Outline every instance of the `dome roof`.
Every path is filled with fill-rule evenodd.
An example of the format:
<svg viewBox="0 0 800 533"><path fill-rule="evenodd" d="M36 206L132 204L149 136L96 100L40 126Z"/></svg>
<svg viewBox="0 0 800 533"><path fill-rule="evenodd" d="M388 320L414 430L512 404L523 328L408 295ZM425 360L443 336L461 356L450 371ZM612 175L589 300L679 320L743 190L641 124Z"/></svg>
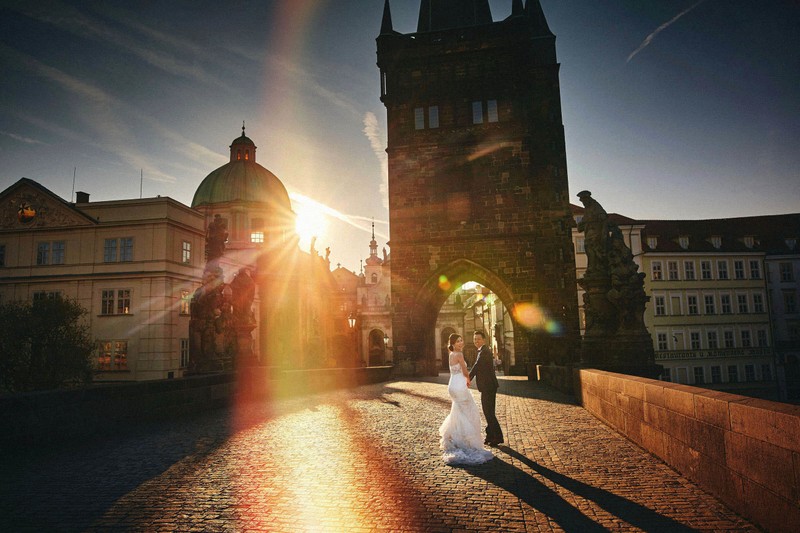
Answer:
<svg viewBox="0 0 800 533"><path fill-rule="evenodd" d="M243 123L241 136L234 139L230 146L230 162L213 171L203 180L195 193L192 203L192 207L219 203L240 201L245 202L268 203L276 207L291 211L291 203L287 192L281 181L271 172L256 162L256 147L253 141L245 136L245 128Z"/></svg>
<svg viewBox="0 0 800 533"><path fill-rule="evenodd" d="M270 203L291 211L291 203L286 189L282 183L273 173L254 161L242 160L236 160L228 163L210 173L201 183L196 192L192 201L192 207L197 207L201 205L237 201Z"/></svg>

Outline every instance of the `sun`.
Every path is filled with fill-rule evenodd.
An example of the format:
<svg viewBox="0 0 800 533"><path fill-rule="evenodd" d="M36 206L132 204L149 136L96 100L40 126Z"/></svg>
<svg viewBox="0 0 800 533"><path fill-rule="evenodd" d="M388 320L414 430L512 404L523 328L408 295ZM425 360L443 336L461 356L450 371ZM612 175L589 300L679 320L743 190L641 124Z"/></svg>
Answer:
<svg viewBox="0 0 800 533"><path fill-rule="evenodd" d="M301 203L297 205L295 209L296 215L296 231L300 240L299 244L301 248L308 248L313 237L317 237L318 240L325 236L327 228L327 221L321 210L315 206Z"/></svg>

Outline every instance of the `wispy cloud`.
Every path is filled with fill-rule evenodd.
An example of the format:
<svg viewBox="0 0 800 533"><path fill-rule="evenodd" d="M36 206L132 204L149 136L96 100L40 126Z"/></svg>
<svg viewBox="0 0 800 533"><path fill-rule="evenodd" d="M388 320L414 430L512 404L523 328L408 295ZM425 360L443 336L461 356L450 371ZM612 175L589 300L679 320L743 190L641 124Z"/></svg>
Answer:
<svg viewBox="0 0 800 533"><path fill-rule="evenodd" d="M346 214L327 205L302 194L295 192L289 192L290 200L317 210L328 216L341 221L356 228L369 233L371 232L371 222L378 224L388 226L388 221L374 220L368 217ZM388 240L388 235L380 231L376 231L376 236Z"/></svg>
<svg viewBox="0 0 800 533"><path fill-rule="evenodd" d="M170 74L232 91L227 85L194 62L183 61L169 53L149 46L140 40L112 28L98 19L88 17L73 7L56 0L45 0L38 2L25 2L13 1L7 6L30 18L68 32L80 37L111 44L131 54L152 66ZM177 44L173 39L172 44ZM152 37L154 33L148 33Z"/></svg>
<svg viewBox="0 0 800 533"><path fill-rule="evenodd" d="M363 121L363 132L369 141L372 149L379 161L381 170L381 180L380 189L382 196L383 206L388 209L388 156L386 152L385 137L381 129L377 118L375 114L371 112L367 112L364 116Z"/></svg>
<svg viewBox="0 0 800 533"><path fill-rule="evenodd" d="M0 131L0 135L6 136L23 143L30 144L34 144L47 145L43 142L32 138L10 132L4 131Z"/></svg>
<svg viewBox="0 0 800 533"><path fill-rule="evenodd" d="M638 48L631 53L626 60L626 64L630 62L633 58L653 41L657 35L688 13L693 10L701 4L705 2L705 0L700 0L660 26L645 38Z"/></svg>

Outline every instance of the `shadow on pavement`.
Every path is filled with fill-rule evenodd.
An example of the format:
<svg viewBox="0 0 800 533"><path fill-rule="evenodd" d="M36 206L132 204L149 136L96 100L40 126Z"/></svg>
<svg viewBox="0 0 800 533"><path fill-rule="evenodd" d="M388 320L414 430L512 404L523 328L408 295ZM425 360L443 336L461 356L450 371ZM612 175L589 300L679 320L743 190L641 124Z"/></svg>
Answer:
<svg viewBox="0 0 800 533"><path fill-rule="evenodd" d="M604 527L589 518L535 478L522 470L496 457L494 461L467 469L472 473L508 491L551 518L567 531L607 531ZM500 445L498 449L512 458L521 462L545 478L577 495L596 504L614 516L634 526L646 531L691 532L696 530L637 503L608 491L581 482L547 468L539 464L509 447Z"/></svg>

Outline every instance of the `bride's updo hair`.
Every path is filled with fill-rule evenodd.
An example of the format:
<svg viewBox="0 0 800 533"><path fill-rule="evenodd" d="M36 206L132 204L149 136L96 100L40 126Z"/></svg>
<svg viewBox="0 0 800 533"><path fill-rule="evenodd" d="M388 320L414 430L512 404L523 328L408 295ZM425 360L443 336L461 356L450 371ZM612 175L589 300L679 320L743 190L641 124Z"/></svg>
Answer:
<svg viewBox="0 0 800 533"><path fill-rule="evenodd" d="M450 352L454 351L454 345L461 337L461 335L454 333L450 335L448 341L448 349Z"/></svg>

